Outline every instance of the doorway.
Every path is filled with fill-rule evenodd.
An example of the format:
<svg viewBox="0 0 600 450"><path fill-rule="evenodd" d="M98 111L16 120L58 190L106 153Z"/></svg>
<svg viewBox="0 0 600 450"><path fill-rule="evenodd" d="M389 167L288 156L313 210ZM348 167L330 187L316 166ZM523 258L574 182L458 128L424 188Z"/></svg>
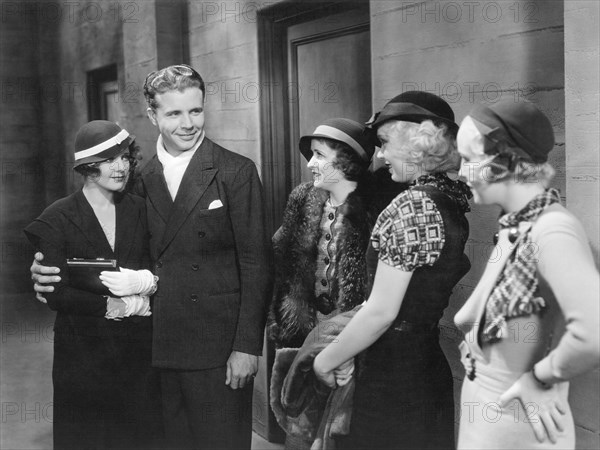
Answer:
<svg viewBox="0 0 600 450"><path fill-rule="evenodd" d="M261 136L262 177L268 208L269 231L274 232L280 224L288 195L295 186L310 179L305 160L297 149L300 136L312 133L318 124L326 118L345 117L364 123L371 114L370 18L368 1L350 2L301 2L278 4L259 13L259 60L262 91L261 104Z"/></svg>
<svg viewBox="0 0 600 450"><path fill-rule="evenodd" d="M370 17L368 1L324 2L282 2L260 11L258 18L261 101L261 150L262 166L261 175L266 197L268 232L272 235L280 225L289 193L297 185L312 178L298 147L300 136L312 133L318 124L327 118L344 117L361 122L367 121L371 114L371 80ZM283 437L269 406L269 383L275 350L265 341L265 350L255 382L253 420L254 431L271 441L279 441Z"/></svg>
<svg viewBox="0 0 600 450"><path fill-rule="evenodd" d="M306 167L306 161L297 150L300 136L312 133L317 125L327 118L338 117L348 118L364 123L370 115L371 100L370 53L370 39L368 22L364 23L359 10L337 15L295 25L288 28L287 44L288 48L288 83L289 127L290 131L288 151L291 164L290 183L287 187L291 189L300 183L311 180L310 172Z"/></svg>
<svg viewBox="0 0 600 450"><path fill-rule="evenodd" d="M117 66L115 64L88 72L87 77L88 83L87 87L88 99L88 114L89 120L106 120L117 123L122 120L125 116L119 94L118 77Z"/></svg>

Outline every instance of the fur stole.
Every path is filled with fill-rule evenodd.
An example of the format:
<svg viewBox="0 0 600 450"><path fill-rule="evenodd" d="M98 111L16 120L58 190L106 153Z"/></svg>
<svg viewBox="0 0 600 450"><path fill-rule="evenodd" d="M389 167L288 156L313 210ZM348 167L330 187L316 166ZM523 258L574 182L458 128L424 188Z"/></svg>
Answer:
<svg viewBox="0 0 600 450"><path fill-rule="evenodd" d="M328 195L326 191L316 188L309 182L296 187L290 195L284 214L282 225L273 237L276 273L274 296L269 315L269 337L274 340L278 347L300 347L308 334L317 324L315 289L315 274L317 267L318 243L321 236L320 222ZM370 241L370 232L380 209L370 197L373 189L366 189L359 184L358 188L349 195L341 210L343 217L343 228L338 239L338 248L336 276L331 285L331 297L341 312L348 311L366 300L367 276L365 253Z"/></svg>

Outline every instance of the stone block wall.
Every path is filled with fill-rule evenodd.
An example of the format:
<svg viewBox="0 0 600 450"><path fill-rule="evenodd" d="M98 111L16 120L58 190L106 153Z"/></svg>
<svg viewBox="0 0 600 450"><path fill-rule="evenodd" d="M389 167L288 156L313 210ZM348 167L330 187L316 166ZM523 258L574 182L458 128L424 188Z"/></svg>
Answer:
<svg viewBox="0 0 600 450"><path fill-rule="evenodd" d="M600 141L600 97L599 54L598 37L600 25L600 3L592 1L564 1L565 36L565 80L566 176L567 206L581 221L588 237L598 266L599 262L600 232L599 219L600 191L600 169L598 148ZM577 425L577 448L600 449L600 371L597 369L574 380L571 386L570 399Z"/></svg>
<svg viewBox="0 0 600 450"><path fill-rule="evenodd" d="M190 62L200 73L207 83L206 104L206 133L216 142L225 147L250 158L256 163L260 174L260 122L259 103L262 92L258 77L257 8L257 2L243 1L209 2L189 2L189 42Z"/></svg>
<svg viewBox="0 0 600 450"><path fill-rule="evenodd" d="M39 211L44 204L44 177L40 169L40 149L42 141L42 121L41 82L36 63L40 57L38 41L38 20L35 10L24 10L14 3L8 10L3 4L0 28L0 79L1 87L0 110L0 121L2 128L0 135L0 156L2 175L0 182L0 219L2 252L0 262L0 270L2 286L2 294L14 293L24 285L28 277L24 274L27 261L22 255L26 251L30 251L21 229L30 222L32 211Z"/></svg>

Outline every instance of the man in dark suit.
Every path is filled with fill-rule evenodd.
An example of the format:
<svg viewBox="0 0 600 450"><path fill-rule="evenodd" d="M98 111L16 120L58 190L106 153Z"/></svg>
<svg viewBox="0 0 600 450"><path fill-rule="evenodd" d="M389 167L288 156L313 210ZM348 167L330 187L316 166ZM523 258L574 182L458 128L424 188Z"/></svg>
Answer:
<svg viewBox="0 0 600 450"><path fill-rule="evenodd" d="M265 226L262 189L255 166L249 159L224 149L207 138L204 132L204 82L195 70L185 65L175 65L148 74L144 87L148 117L160 131L156 154L143 170L135 191L146 198L151 252L155 275L160 276L159 287L152 306L154 319L153 342L153 365L160 368L165 429L169 448L250 448L253 378L258 368L258 355L262 352L265 307L271 284L270 245ZM33 265L32 272L40 273L39 266Z"/></svg>

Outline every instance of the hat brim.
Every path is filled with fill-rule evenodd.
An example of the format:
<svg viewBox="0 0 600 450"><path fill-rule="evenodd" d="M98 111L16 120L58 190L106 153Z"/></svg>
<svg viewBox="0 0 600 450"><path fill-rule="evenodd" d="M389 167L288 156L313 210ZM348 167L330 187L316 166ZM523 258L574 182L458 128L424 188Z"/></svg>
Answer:
<svg viewBox="0 0 600 450"><path fill-rule="evenodd" d="M301 137L299 143L299 148L301 153L308 162L312 158L312 154L311 143L312 139L322 139L324 138L329 139L333 139L329 136L317 134L307 135Z"/></svg>
<svg viewBox="0 0 600 450"><path fill-rule="evenodd" d="M81 159L74 162L73 168L86 164L96 163L108 160L113 158L126 151L131 144L135 139L135 135L130 135L119 144L109 148L95 155L86 157Z"/></svg>
<svg viewBox="0 0 600 450"><path fill-rule="evenodd" d="M459 127L454 121L454 117L447 117L441 116L417 104L409 102L400 102L396 103L389 103L377 114L369 121L366 125L372 129L376 129L384 123L391 120L396 120L417 123L422 123L423 121L430 120L436 123L441 123L445 124L453 135L456 135Z"/></svg>
<svg viewBox="0 0 600 450"><path fill-rule="evenodd" d="M314 133L311 135L306 135L301 137L299 141L299 149L302 154L308 162L312 158L312 154L311 143L312 139L327 139L333 141L339 142L347 146L361 157L365 161L370 161L372 153L368 154L363 146L357 142L355 142L352 144L342 139L338 139L329 134ZM357 147L360 146L360 149Z"/></svg>
<svg viewBox="0 0 600 450"><path fill-rule="evenodd" d="M443 123L447 125L449 129L455 133L458 131L459 125L453 121L433 114L422 114L408 113L404 114L400 113L401 114L381 114L372 122L367 124L373 128L377 128L387 121L396 120L417 123L422 123L423 121L430 120L436 123Z"/></svg>

